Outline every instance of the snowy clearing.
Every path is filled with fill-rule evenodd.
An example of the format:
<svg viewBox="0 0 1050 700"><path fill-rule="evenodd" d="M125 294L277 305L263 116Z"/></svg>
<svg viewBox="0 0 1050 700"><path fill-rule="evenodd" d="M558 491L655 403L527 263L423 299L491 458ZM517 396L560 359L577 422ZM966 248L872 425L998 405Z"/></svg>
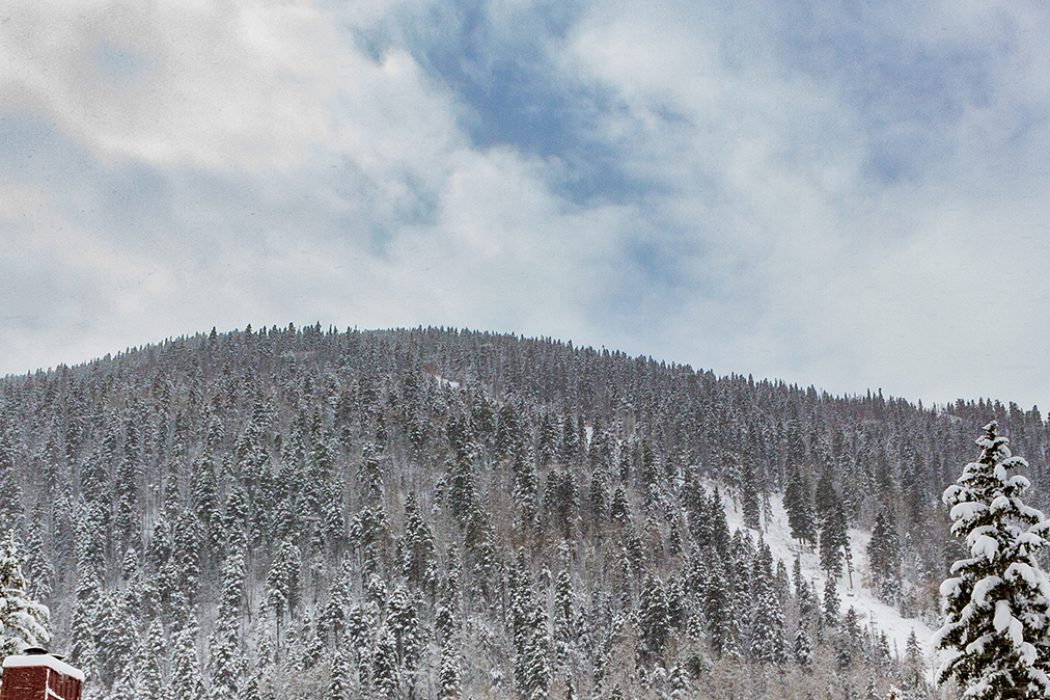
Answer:
<svg viewBox="0 0 1050 700"><path fill-rule="evenodd" d="M862 584L861 570L866 568L865 558L870 532L850 528L849 533L854 564L853 587L850 588L848 575L844 574L838 582L843 611L853 606L863 625L872 625L886 634L892 651L897 658L902 658L909 634L914 632L928 659L932 657L931 643L934 631L919 619L903 618L897 609L880 601L873 592ZM792 539L782 495L778 494L771 497L772 521L765 524L766 530L760 533L771 550L774 556L783 560L790 572L795 556L799 555L804 577L813 583L814 591L823 591L826 577L819 563L819 555L816 548L806 549ZM744 528L743 516L738 506L723 487L721 491L728 522L731 529Z"/></svg>

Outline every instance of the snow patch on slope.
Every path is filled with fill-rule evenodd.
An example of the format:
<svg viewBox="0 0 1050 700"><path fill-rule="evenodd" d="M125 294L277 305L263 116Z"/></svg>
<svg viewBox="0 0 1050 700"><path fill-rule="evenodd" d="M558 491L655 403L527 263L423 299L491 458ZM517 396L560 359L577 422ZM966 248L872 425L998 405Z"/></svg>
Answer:
<svg viewBox="0 0 1050 700"><path fill-rule="evenodd" d="M929 659L932 653L932 640L934 632L921 620L902 617L898 609L879 600L872 590L863 585L859 569L863 568L868 543L871 536L869 532L851 528L849 534L854 567L852 589L847 574L843 574L837 582L843 613L851 606L856 610L862 625L872 625L886 635L891 649L898 658L903 658L908 637L913 631ZM812 583L818 595L822 594L827 578L820 566L818 550L804 548L791 538L787 515L783 505L783 496L778 494L771 497L772 520L766 523L764 533L752 532L757 537L760 533L774 556L783 560L790 572L795 558L799 554L803 577ZM730 529L745 528L742 512L735 501L723 490L722 497Z"/></svg>

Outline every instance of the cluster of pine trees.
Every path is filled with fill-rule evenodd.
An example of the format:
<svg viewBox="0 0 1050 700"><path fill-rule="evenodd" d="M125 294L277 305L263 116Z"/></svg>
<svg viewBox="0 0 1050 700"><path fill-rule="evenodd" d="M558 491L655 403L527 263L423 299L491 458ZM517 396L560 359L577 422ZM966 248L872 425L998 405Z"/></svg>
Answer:
<svg viewBox="0 0 1050 700"><path fill-rule="evenodd" d="M928 692L918 643L898 650L843 603L833 575L820 591L793 562L775 559L763 538L773 494L782 493L800 547L818 547L823 568L868 580L905 615L938 618L938 582L960 551L938 497L969 453L971 426L994 414L1028 455L1045 456L1050 432L1039 413L982 401L933 410L877 394L843 399L781 383L729 376L547 340L439 329L341 333L313 326L185 337L89 363L0 381L0 518L15 528L31 595L51 606L53 644L87 672L90 697L117 699L236 697L253 700L384 698L880 698L894 685L919 698ZM875 528L867 552L850 551L848 527ZM725 504L740 508L748 529L730 530ZM1046 459L1035 459L1031 477L1041 479Z"/></svg>

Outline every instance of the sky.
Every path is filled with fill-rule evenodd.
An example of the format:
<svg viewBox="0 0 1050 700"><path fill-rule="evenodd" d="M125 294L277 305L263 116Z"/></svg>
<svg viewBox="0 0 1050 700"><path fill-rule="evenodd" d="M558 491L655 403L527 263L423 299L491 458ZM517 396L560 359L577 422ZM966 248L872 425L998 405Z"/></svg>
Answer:
<svg viewBox="0 0 1050 700"><path fill-rule="evenodd" d="M365 328L441 325L549 336L729 373L747 373L852 394L874 389L928 403L987 397L1050 409L1050 68L1050 8L1026 1L861 2L536 0L354 0L346 2L15 0L0 7L0 374L74 363L180 334L294 322Z"/></svg>

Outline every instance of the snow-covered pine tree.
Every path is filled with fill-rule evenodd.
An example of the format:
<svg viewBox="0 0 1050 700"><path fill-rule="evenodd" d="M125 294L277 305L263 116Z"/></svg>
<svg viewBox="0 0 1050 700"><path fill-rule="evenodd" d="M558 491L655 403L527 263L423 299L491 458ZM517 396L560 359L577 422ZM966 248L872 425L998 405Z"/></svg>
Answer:
<svg viewBox="0 0 1050 700"><path fill-rule="evenodd" d="M689 691L689 673L681 666L676 665L670 670L668 681L670 700L684 700L690 696Z"/></svg>
<svg viewBox="0 0 1050 700"><path fill-rule="evenodd" d="M397 585L390 596L387 607L387 624L395 639L398 660L405 670L410 672L417 666L424 644L420 634L416 602L404 587Z"/></svg>
<svg viewBox="0 0 1050 700"><path fill-rule="evenodd" d="M279 639L280 635L280 624L285 612L291 612L295 607L298 599L299 581L301 570L301 555L298 548L288 540L282 540L278 546L267 579L267 601L274 612Z"/></svg>
<svg viewBox="0 0 1050 700"><path fill-rule="evenodd" d="M45 600L49 599L53 591L53 585L55 578L55 569L50 559L46 555L41 533L44 526L40 523L34 523L29 529L26 537L24 563L23 570L27 578L28 591L33 597Z"/></svg>
<svg viewBox="0 0 1050 700"><path fill-rule="evenodd" d="M801 668L808 668L812 660L812 645L807 632L804 626L800 625L796 633L794 643L794 658Z"/></svg>
<svg viewBox="0 0 1050 700"><path fill-rule="evenodd" d="M733 657L739 655L739 647L737 641L737 633L740 628L729 583L726 579L724 565L717 553L711 553L710 558L710 571L703 596L702 606L712 648L718 656L728 656Z"/></svg>
<svg viewBox="0 0 1050 700"><path fill-rule="evenodd" d="M555 600L553 619L555 633L555 643L556 655L559 665L563 667L569 663L569 659L573 652L578 634L577 629L577 616L572 581L567 568L563 568L559 573L556 581L554 595ZM564 550L563 559L567 561L567 544L563 543Z"/></svg>
<svg viewBox="0 0 1050 700"><path fill-rule="evenodd" d="M804 476L800 467L794 465L790 471L790 476L784 495L784 507L787 512L789 525L793 538L806 545L810 545L816 540L816 528L814 512L810 501L809 488Z"/></svg>
<svg viewBox="0 0 1050 700"><path fill-rule="evenodd" d="M959 480L944 491L943 501L950 509L953 534L965 541L969 555L953 563L950 576L940 587L945 600L945 623L935 636L937 647L949 653L939 669L938 679L942 684L954 678L963 688L966 700L993 700L1050 696L1050 583L1036 561L1035 553L1047 544L1044 536L1050 525L1041 512L1024 504L1021 497L1029 486L1028 478L1008 472L1028 466L1023 458L1011 455L1006 437L1000 436L995 420L984 427L984 433L975 443L982 449L979 459L966 465Z"/></svg>
<svg viewBox="0 0 1050 700"><path fill-rule="evenodd" d="M215 631L210 640L210 668L213 693L218 696L228 696L234 694L242 672L242 662L238 641L241 608L244 591L244 583L246 574L244 557L239 551L231 551L224 562L222 572L222 586Z"/></svg>
<svg viewBox="0 0 1050 700"><path fill-rule="evenodd" d="M0 522L11 523L20 514L21 510L19 502L21 498L21 487L15 471L15 465L10 437L6 428L0 428Z"/></svg>
<svg viewBox="0 0 1050 700"><path fill-rule="evenodd" d="M641 597L638 619L640 638L639 651L642 658L647 661L661 661L670 633L670 621L666 591L659 578L650 573L646 576Z"/></svg>
<svg viewBox="0 0 1050 700"><path fill-rule="evenodd" d="M20 653L26 648L32 646L45 646L51 638L46 628L50 618L50 613L47 607L32 599L27 591L27 583L22 571L22 561L13 535L10 531L0 544L0 657Z"/></svg>
<svg viewBox="0 0 1050 700"><path fill-rule="evenodd" d="M373 603L362 605L353 605L347 615L346 630L346 642L351 658L357 665L362 666L367 664L376 629L378 613Z"/></svg>
<svg viewBox="0 0 1050 700"><path fill-rule="evenodd" d="M351 691L349 678L350 674L349 666L340 652L337 648L332 656L331 661L330 678L326 696L326 700L348 700Z"/></svg>
<svg viewBox="0 0 1050 700"><path fill-rule="evenodd" d="M781 664L786 658L783 635L784 629L783 612L775 589L772 568L772 556L768 547L764 542L760 542L757 554L753 563L751 581L755 603L751 625L750 646L751 655L760 662Z"/></svg>
<svg viewBox="0 0 1050 700"><path fill-rule="evenodd" d="M631 518L631 511L629 502L627 498L626 491L622 485L618 485L614 492L611 509L611 516L614 521L623 524L630 522Z"/></svg>
<svg viewBox="0 0 1050 700"><path fill-rule="evenodd" d="M550 660L551 641L548 629L547 616L542 608L536 608L531 625L531 634L527 642L524 663L524 695L527 700L548 700L552 675Z"/></svg>
<svg viewBox="0 0 1050 700"><path fill-rule="evenodd" d="M410 494L406 502L405 511L405 531L399 543L402 571L408 581L419 587L431 590L436 583L435 564L435 545L432 531L420 513L417 499L414 494Z"/></svg>
<svg viewBox="0 0 1050 700"><path fill-rule="evenodd" d="M376 634L376 639L371 661L372 679L376 692L382 696L391 698L397 697L401 681L397 656L396 640L388 628L384 624Z"/></svg>
<svg viewBox="0 0 1050 700"><path fill-rule="evenodd" d="M837 496L833 496L829 508L822 517L819 539L820 565L830 577L841 575L844 558L848 558L849 541L847 531L847 523L844 510L841 502Z"/></svg>
<svg viewBox="0 0 1050 700"><path fill-rule="evenodd" d="M823 602L823 621L826 626L831 627L837 626L839 622L840 604L840 599L837 592L836 576L828 576L825 583Z"/></svg>
<svg viewBox="0 0 1050 700"><path fill-rule="evenodd" d="M204 697L204 688L196 642L197 629L191 625L174 635L171 666L171 676L169 684L169 696L175 700L192 700Z"/></svg>
<svg viewBox="0 0 1050 700"><path fill-rule="evenodd" d="M160 700L164 695L163 673L161 666L162 660L166 657L167 647L162 624L158 619L154 619L150 624L147 630L145 640L140 644L136 664L139 673L137 688L139 700Z"/></svg>
<svg viewBox="0 0 1050 700"><path fill-rule="evenodd" d="M461 676L462 672L459 661L459 656L451 639L443 644L441 650L439 673L439 700L458 700L462 697Z"/></svg>
<svg viewBox="0 0 1050 700"><path fill-rule="evenodd" d="M841 631L835 642L835 653L838 666L842 671L851 666L860 649L861 641L861 634L858 616L854 607L850 606L843 618Z"/></svg>
<svg viewBox="0 0 1050 700"><path fill-rule="evenodd" d="M880 597L889 602L895 601L900 592L900 542L896 527L892 521L887 509L883 508L877 515L867 550L869 566L876 589Z"/></svg>
<svg viewBox="0 0 1050 700"><path fill-rule="evenodd" d="M924 697L927 684L925 677L925 662L921 648L914 630L912 630L906 642L904 664L904 685L908 699Z"/></svg>
<svg viewBox="0 0 1050 700"><path fill-rule="evenodd" d="M803 578L800 558L796 557L793 566L793 580L798 610L798 623L800 627L809 627L813 622L817 613L817 603L816 596L810 584Z"/></svg>
<svg viewBox="0 0 1050 700"><path fill-rule="evenodd" d="M760 529L760 512L759 491L760 487L755 472L754 458L749 454L745 454L740 460L742 464L740 494L743 517L745 526L754 530Z"/></svg>

